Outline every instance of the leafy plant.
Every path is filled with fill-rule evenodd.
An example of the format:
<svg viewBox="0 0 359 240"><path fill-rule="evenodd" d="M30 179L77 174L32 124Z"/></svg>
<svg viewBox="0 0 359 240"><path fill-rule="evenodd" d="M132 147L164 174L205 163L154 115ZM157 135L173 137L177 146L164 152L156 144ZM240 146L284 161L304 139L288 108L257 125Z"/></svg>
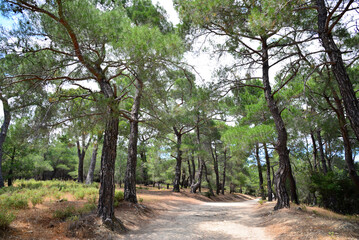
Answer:
<svg viewBox="0 0 359 240"><path fill-rule="evenodd" d="M0 229L4 230L8 228L11 223L15 219L15 215L11 212L8 212L10 211L4 209L0 209Z"/></svg>

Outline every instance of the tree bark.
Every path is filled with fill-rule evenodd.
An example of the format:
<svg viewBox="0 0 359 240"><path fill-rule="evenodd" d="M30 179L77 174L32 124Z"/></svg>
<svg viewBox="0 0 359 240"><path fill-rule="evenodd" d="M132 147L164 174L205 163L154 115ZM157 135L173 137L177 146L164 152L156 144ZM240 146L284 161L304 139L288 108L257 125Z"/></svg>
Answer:
<svg viewBox="0 0 359 240"><path fill-rule="evenodd" d="M224 196L225 183L226 177L226 173L227 157L227 150L225 147L224 152L224 160L223 171L222 188L222 193Z"/></svg>
<svg viewBox="0 0 359 240"><path fill-rule="evenodd" d="M266 174L267 172L267 191L268 191L267 195L268 197L268 201L272 201L273 200L272 197L272 187L271 180L270 175L271 177L270 171L271 173L270 168L271 170L270 165L270 160L266 143L263 144L263 145L265 153L265 156L267 168Z"/></svg>
<svg viewBox="0 0 359 240"><path fill-rule="evenodd" d="M189 175L189 184L188 182L189 186L191 186L193 182L193 177L192 175L191 164L188 156L187 160Z"/></svg>
<svg viewBox="0 0 359 240"><path fill-rule="evenodd" d="M299 204L299 199L297 193L296 182L293 175L292 169L290 163L289 165L289 169L288 176L290 185L291 193L291 201L297 204Z"/></svg>
<svg viewBox="0 0 359 240"><path fill-rule="evenodd" d="M287 133L284 122L282 118L279 110L273 97L269 80L269 64L267 40L266 38L262 38L262 62L263 78L262 78L264 89L265 97L276 127L277 136L277 140L275 148L279 156L279 167L275 175L276 195L278 200L276 205L274 209L277 210L283 208L290 208L289 199L287 191L285 186L285 182L288 175L290 162L289 161L289 151L287 148Z"/></svg>
<svg viewBox="0 0 359 240"><path fill-rule="evenodd" d="M138 134L138 125L139 119L138 117L140 109L140 100L141 102L143 84L140 80L136 79L135 84L136 89L135 92L134 102L132 108L131 115L130 128L130 132L128 150L128 155L127 164L124 182L124 200L133 203L137 203L136 188L136 176L137 156Z"/></svg>
<svg viewBox="0 0 359 240"><path fill-rule="evenodd" d="M114 174L115 172L116 148L117 146L118 132L119 118L116 113L109 109L108 119L107 119L106 123L102 153L101 159L101 163L100 180L101 184L99 192L98 214L106 225L113 227L114 222L115 220L113 202L114 202L115 182Z"/></svg>
<svg viewBox="0 0 359 240"><path fill-rule="evenodd" d="M8 187L11 186L12 186L13 178L13 171L15 158L16 148L15 146L13 149L13 152L11 158L10 167L8 175Z"/></svg>
<svg viewBox="0 0 359 240"><path fill-rule="evenodd" d="M96 162L98 150L98 144L100 140L101 142L102 135L100 135L97 140L94 144L92 155L89 168L86 179L86 184L91 184L93 183L95 167L96 167Z"/></svg>
<svg viewBox="0 0 359 240"><path fill-rule="evenodd" d="M339 87L340 93L343 99L345 109L353 130L355 134L358 141L359 141L359 102L357 98L348 74L344 65L342 54L340 50L337 46L335 42L331 33L332 29L328 28L330 21L328 14L326 5L324 0L316 0L317 5L318 19L318 32L321 43L329 57L331 65L331 69L334 75ZM350 0L347 4L347 6L351 5L355 0Z"/></svg>
<svg viewBox="0 0 359 240"><path fill-rule="evenodd" d="M205 173L205 178L207 182L210 195L213 196L214 196L214 194L212 186L208 177L208 174L206 165L204 161L203 160L203 165Z"/></svg>
<svg viewBox="0 0 359 240"><path fill-rule="evenodd" d="M182 141L182 134L178 131L176 127L173 127L173 129L177 138L176 148L177 150L176 162L175 173L175 177L173 185L173 192L180 192L180 187L179 189L180 183L181 173L182 155L181 145Z"/></svg>
<svg viewBox="0 0 359 240"><path fill-rule="evenodd" d="M140 155L142 164L141 163L142 169L142 176L143 182L145 186L148 186L149 179L148 175L147 160L146 150L144 146L143 145L140 151Z"/></svg>
<svg viewBox="0 0 359 240"><path fill-rule="evenodd" d="M219 175L218 162L218 156L216 148L216 146L214 147L214 151L211 145L210 143L211 154L213 159L214 169L216 177L216 194L219 195L221 187L219 179Z"/></svg>
<svg viewBox="0 0 359 240"><path fill-rule="evenodd" d="M191 185L194 184L196 172L196 169L194 157L194 150L192 150L191 155L192 171L192 181ZM200 167L199 165L198 167Z"/></svg>
<svg viewBox="0 0 359 240"><path fill-rule="evenodd" d="M321 136L321 131L319 130L317 130L317 139L319 147L319 149L321 160L322 169L324 174L327 174L328 171L327 168L324 152L323 144Z"/></svg>
<svg viewBox="0 0 359 240"><path fill-rule="evenodd" d="M1 127L0 138L0 188L4 187L4 181L2 173L2 165L3 149L3 145L5 141L7 134L8 129L10 124L11 118L11 111L10 107L6 98L1 95L1 92L0 94L0 100L2 101L3 105L3 109L4 119L3 123Z"/></svg>
<svg viewBox="0 0 359 240"><path fill-rule="evenodd" d="M85 136L82 136L82 146L80 144L80 140L76 141L78 156L79 160L78 165L78 182L83 183L84 179L84 175L83 170L84 160L86 153L87 150L91 141L91 137L89 140L87 144L85 144ZM82 147L82 149L80 148Z"/></svg>
<svg viewBox="0 0 359 240"><path fill-rule="evenodd" d="M198 177L197 182L191 185L191 193L196 193L196 192L198 188L201 193L201 184L203 171L204 165L202 158L199 155L198 158ZM196 127L197 143L198 147L201 148L200 134L199 127L199 126Z"/></svg>
<svg viewBox="0 0 359 240"><path fill-rule="evenodd" d="M255 154L257 165L258 172L259 178L259 183L260 187L259 185L261 197L264 201L266 199L265 196L263 182L264 182L263 180L262 167L260 162L259 151L259 145L257 142L255 150Z"/></svg>
<svg viewBox="0 0 359 240"><path fill-rule="evenodd" d="M312 132L312 129L310 133L313 146L313 158L314 166L314 170L317 171L318 162L317 157L317 148L315 139L313 131Z"/></svg>
<svg viewBox="0 0 359 240"><path fill-rule="evenodd" d="M341 100L336 92L332 86L331 88L332 92L335 102L336 107L333 106L330 101L328 97L325 97L326 100L336 114L338 119L339 124L344 146L345 159L348 169L349 175L353 182L359 190L359 177L357 173L352 155L352 150L350 141L350 137L346 122L344 111Z"/></svg>

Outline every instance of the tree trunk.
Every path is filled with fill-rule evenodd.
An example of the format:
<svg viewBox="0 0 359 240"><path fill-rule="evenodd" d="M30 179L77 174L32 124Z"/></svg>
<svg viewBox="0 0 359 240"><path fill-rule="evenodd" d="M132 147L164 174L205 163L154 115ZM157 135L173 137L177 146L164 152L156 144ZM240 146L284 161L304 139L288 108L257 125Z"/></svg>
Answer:
<svg viewBox="0 0 359 240"><path fill-rule="evenodd" d="M267 167L267 172L266 170L267 176L267 191L268 191L267 195L268 197L268 201L272 201L273 200L272 197L272 193L271 180L270 175L271 177L270 171L271 167L270 169L270 160L267 147L266 143L263 144L264 147L266 163Z"/></svg>
<svg viewBox="0 0 359 240"><path fill-rule="evenodd" d="M256 145L255 154L257 165L258 172L259 178L259 183L260 187L259 185L261 197L264 201L266 199L265 196L263 182L264 182L263 180L262 167L260 161L259 153L259 149L258 142Z"/></svg>
<svg viewBox="0 0 359 240"><path fill-rule="evenodd" d="M205 173L205 178L207 182L210 195L213 196L214 196L214 194L212 186L208 177L208 174L206 165L204 161L203 160L203 165Z"/></svg>
<svg viewBox="0 0 359 240"><path fill-rule="evenodd" d="M99 141L101 141L102 136L103 135L99 136L97 141L94 144L92 155L89 168L86 179L86 184L91 184L93 183L95 167L96 166L96 162L98 150L98 145Z"/></svg>
<svg viewBox="0 0 359 240"><path fill-rule="evenodd" d="M335 77L339 87L340 93L343 99L345 109L353 130L355 134L358 141L359 141L359 102L357 98L348 74L344 65L340 49L337 46L335 42L331 33L331 29L328 29L329 24L326 23L329 22L327 8L324 0L316 0L317 4L318 20L318 31L319 37L324 48L329 57L331 65L331 69ZM352 4L355 0L351 0L346 4L348 5Z"/></svg>
<svg viewBox="0 0 359 240"><path fill-rule="evenodd" d="M219 178L218 160L218 154L217 156L216 145L213 151L212 147L210 143L211 154L213 159L215 175L216 175L216 194L218 195L220 192L220 187L221 189Z"/></svg>
<svg viewBox="0 0 359 240"><path fill-rule="evenodd" d="M319 147L319 149L321 160L322 169L324 174L327 174L328 171L327 168L324 152L323 144L320 131L321 130L317 130L317 139Z"/></svg>
<svg viewBox="0 0 359 240"><path fill-rule="evenodd" d="M5 141L7 134L8 129L10 124L11 118L11 112L10 107L6 98L3 97L0 92L0 100L2 101L3 105L3 109L4 119L3 123L1 127L0 138L0 188L4 187L4 181L2 173L2 165L3 149L3 145Z"/></svg>
<svg viewBox="0 0 359 240"><path fill-rule="evenodd" d="M189 186L191 186L193 182L193 178L192 173L191 166L189 158L189 156L187 160L189 175L189 184L188 182Z"/></svg>
<svg viewBox="0 0 359 240"><path fill-rule="evenodd" d="M227 150L225 147L224 152L224 159L223 172L222 187L222 193L224 196L225 183L226 177L226 173L227 157Z"/></svg>
<svg viewBox="0 0 359 240"><path fill-rule="evenodd" d="M279 110L273 97L269 80L269 71L268 52L267 39L262 37L262 60L263 64L262 68L263 72L263 80L262 78L264 88L265 96L268 106L274 121L276 127L277 137L277 142L275 148L279 156L279 167L275 175L275 183L276 187L277 203L274 209L277 210L285 207L288 208L289 206L289 199L287 191L285 186L285 182L288 175L290 162L289 161L289 151L287 148L287 133L284 122L282 118Z"/></svg>
<svg viewBox="0 0 359 240"><path fill-rule="evenodd" d="M13 172L15 157L16 149L14 146L13 151L11 158L10 167L8 174L8 187L12 186L13 176Z"/></svg>
<svg viewBox="0 0 359 240"><path fill-rule="evenodd" d="M148 174L147 161L146 150L144 146L143 146L140 151L140 155L142 164L141 163L142 169L142 176L143 182L145 186L148 186L149 179Z"/></svg>
<svg viewBox="0 0 359 240"><path fill-rule="evenodd" d="M291 201L297 204L299 204L299 199L297 193L296 182L293 175L292 169L290 163L289 165L289 169L288 176L290 184L291 194Z"/></svg>
<svg viewBox="0 0 359 240"><path fill-rule="evenodd" d="M311 129L310 133L313 146L313 158L314 166L314 170L317 171L318 160L317 159L317 148L315 139L313 131Z"/></svg>
<svg viewBox="0 0 359 240"><path fill-rule="evenodd" d="M177 142L176 146L177 150L176 163L175 173L175 177L173 185L173 192L180 192L180 187L179 189L180 184L181 172L182 154L181 146L182 138L182 134L175 128L177 127L173 127L175 134L177 138Z"/></svg>
<svg viewBox="0 0 359 240"><path fill-rule="evenodd" d="M135 88L136 86L134 101L132 108L131 114L130 129L130 133L128 147L128 153L127 164L124 182L124 200L133 203L137 203L136 188L136 177L137 155L138 133L138 121L139 121L138 117L140 109L140 103L142 95L142 86L143 88L142 82L137 79L135 82Z"/></svg>
<svg viewBox="0 0 359 240"><path fill-rule="evenodd" d="M336 106L336 108L332 105L328 97L325 98L328 103L336 114L338 119L339 124L341 133L342 134L344 147L345 159L348 169L349 175L352 180L358 189L359 189L359 177L355 168L354 161L352 155L352 151L349 132L347 128L344 111L341 101L338 95L334 89L335 88L331 87Z"/></svg>
<svg viewBox="0 0 359 240"><path fill-rule="evenodd" d="M194 152L192 149L191 155L192 171L192 181L191 185L194 184L196 172L196 169L194 157ZM200 167L199 164L198 167Z"/></svg>
<svg viewBox="0 0 359 240"><path fill-rule="evenodd" d="M197 182L191 185L191 193L196 193L196 192L198 188L200 193L201 191L201 185L203 169L204 166L202 158L198 155L198 177ZM197 143L198 147L201 148L200 134L199 130L199 126L196 127Z"/></svg>
<svg viewBox="0 0 359 240"><path fill-rule="evenodd" d="M101 184L99 192L98 211L97 209L98 214L102 219L103 223L113 228L115 219L114 212L114 207L113 207L115 187L115 179L114 175L115 171L116 149L117 145L118 133L119 117L115 115L111 108L108 110L108 118L106 124L104 137L104 141L102 151L101 161L100 182Z"/></svg>
<svg viewBox="0 0 359 240"><path fill-rule="evenodd" d="M79 161L78 164L78 181L79 183L83 183L83 168L85 153L84 149L81 150L80 144L79 141L76 141L78 154Z"/></svg>

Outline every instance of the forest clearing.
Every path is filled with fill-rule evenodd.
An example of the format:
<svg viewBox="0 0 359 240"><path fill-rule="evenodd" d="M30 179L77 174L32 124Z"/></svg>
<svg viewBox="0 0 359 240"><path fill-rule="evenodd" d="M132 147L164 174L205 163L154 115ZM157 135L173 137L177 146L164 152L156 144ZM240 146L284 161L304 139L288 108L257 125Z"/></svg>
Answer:
<svg viewBox="0 0 359 240"><path fill-rule="evenodd" d="M3 238L24 239L90 238L167 239L354 239L358 238L359 184L359 1L353 0L0 0L0 227Z"/></svg>
<svg viewBox="0 0 359 240"><path fill-rule="evenodd" d="M67 181L49 181L43 182L30 180L16 182L13 192L2 193L0 200L1 211L0 222L4 223L4 211L9 211L16 216L13 221L6 229L2 227L0 234L1 239L90 239L208 239L342 239L359 239L359 216L350 216L340 215L324 209L302 205L278 211L273 211L274 203L267 203L244 194L232 193L209 198L204 194L192 195L187 188L178 193L173 192L169 189L145 186L137 186L139 199L142 202L138 205L123 201L123 189L116 188L116 193L115 204L115 216L123 221L126 231L114 232L103 226L100 219L96 214L96 189L98 192L98 183L88 187L84 187L75 182Z"/></svg>

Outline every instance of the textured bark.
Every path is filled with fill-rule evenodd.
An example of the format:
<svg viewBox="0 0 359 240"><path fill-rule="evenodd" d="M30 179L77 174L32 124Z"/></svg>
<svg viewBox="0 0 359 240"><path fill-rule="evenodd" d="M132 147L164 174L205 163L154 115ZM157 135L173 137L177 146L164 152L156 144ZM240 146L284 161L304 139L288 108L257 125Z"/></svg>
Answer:
<svg viewBox="0 0 359 240"><path fill-rule="evenodd" d="M180 192L180 187L179 189L180 183L181 173L182 155L181 145L182 141L182 134L175 128L177 127L173 127L175 134L177 138L176 148L177 148L176 164L175 171L175 177L173 185L173 191L176 192Z"/></svg>
<svg viewBox="0 0 359 240"><path fill-rule="evenodd" d="M113 227L115 219L114 212L113 204L114 200L115 184L115 177L114 179L116 153L118 134L118 130L119 118L109 109L108 119L106 121L106 125L105 129L104 140L101 159L101 163L100 180L101 184L99 192L98 214L106 225Z"/></svg>
<svg viewBox="0 0 359 240"><path fill-rule="evenodd" d="M314 166L314 170L317 171L318 162L317 157L317 148L315 139L313 131L312 132L312 129L310 133L313 147L313 158Z"/></svg>
<svg viewBox="0 0 359 240"><path fill-rule="evenodd" d="M95 167L96 167L96 162L98 150L98 142L101 140L102 136L101 134L101 136L94 144L93 150L92 154L89 168L86 179L86 184L91 184L93 183Z"/></svg>
<svg viewBox="0 0 359 240"><path fill-rule="evenodd" d="M10 107L6 98L4 98L0 93L0 100L1 100L3 104L3 108L4 120L1 127L0 138L0 188L4 187L4 181L2 173L2 165L3 149L3 145L5 141L7 134L8 129L10 124L11 118L11 114Z"/></svg>
<svg viewBox="0 0 359 240"><path fill-rule="evenodd" d="M265 156L267 168L266 174L267 172L267 191L268 191L267 193L268 201L272 201L273 200L272 197L272 187L270 175L271 175L270 172L271 172L270 169L271 169L270 166L270 160L268 152L267 145L264 143L263 145L265 153Z"/></svg>
<svg viewBox="0 0 359 240"><path fill-rule="evenodd" d="M280 114L279 110L276 104L272 95L269 80L268 48L265 38L262 42L263 74L263 82L266 100L270 111L274 120L276 128L277 134L277 142L275 148L279 156L279 167L275 175L276 196L278 200L276 205L274 209L277 210L285 207L289 207L289 199L285 184L289 169L289 151L287 148L287 134L285 126Z"/></svg>
<svg viewBox="0 0 359 240"><path fill-rule="evenodd" d="M130 131L129 141L128 146L128 154L126 170L124 182L124 200L133 203L137 203L136 186L136 176L137 156L138 134L138 121L139 121L138 117L140 109L140 103L142 95L142 91L143 85L139 80L135 80L135 85L136 89L135 94L134 101L131 112Z"/></svg>
<svg viewBox="0 0 359 240"><path fill-rule="evenodd" d="M78 182L83 183L84 179L84 175L83 170L84 160L86 153L87 150L91 141L91 137L89 140L87 144L85 144L85 138L86 137L82 136L82 146L80 145L80 141L76 141L78 156L79 160L78 165Z"/></svg>
<svg viewBox="0 0 359 240"><path fill-rule="evenodd" d="M192 149L191 155L192 171L192 181L191 185L194 184L196 172L196 169L194 157L194 152Z"/></svg>
<svg viewBox="0 0 359 240"><path fill-rule="evenodd" d="M322 169L324 174L327 174L328 171L327 168L324 152L323 144L321 136L321 131L319 130L317 130L317 141L318 141L320 157L321 161Z"/></svg>
<svg viewBox="0 0 359 240"><path fill-rule="evenodd" d="M224 194L225 184L226 177L226 173L227 157L227 150L225 147L224 154L224 161L222 177L222 194Z"/></svg>
<svg viewBox="0 0 359 240"><path fill-rule="evenodd" d="M318 32L321 43L329 57L332 71L338 84L341 96L342 96L346 112L351 124L351 126L355 134L358 141L359 141L359 102L357 98L348 74L344 65L342 54L340 50L337 46L335 42L331 33L331 29L328 28L330 20L328 14L326 5L324 0L316 0L317 5L318 19ZM354 0L350 0L346 5L348 6L354 2Z"/></svg>
<svg viewBox="0 0 359 240"><path fill-rule="evenodd" d="M203 162L203 166L205 173L205 178L208 185L208 189L211 196L214 196L214 194L212 186L208 177L208 173L206 165L204 161Z"/></svg>
<svg viewBox="0 0 359 240"><path fill-rule="evenodd" d="M213 150L212 146L209 146L211 150L211 153L213 161L214 166L214 170L216 177L216 194L218 195L220 192L221 187L219 177L218 160L218 156L216 148L216 145Z"/></svg>
<svg viewBox="0 0 359 240"><path fill-rule="evenodd" d="M269 80L269 73L268 52L267 39L262 37L262 67L263 75L262 79L263 83L265 96L267 103L275 124L277 135L277 140L275 148L279 156L279 167L275 175L276 195L278 200L276 205L274 209L277 210L285 207L288 208L289 206L289 199L287 191L285 186L285 182L288 175L290 162L289 161L289 151L287 148L287 133L284 122L282 118L279 110L273 97Z"/></svg>
<svg viewBox="0 0 359 240"><path fill-rule="evenodd" d="M257 142L255 150L255 154L257 165L258 172L259 178L259 185L261 197L264 201L266 199L264 191L263 180L262 167L260 162L259 151L259 146Z"/></svg>

